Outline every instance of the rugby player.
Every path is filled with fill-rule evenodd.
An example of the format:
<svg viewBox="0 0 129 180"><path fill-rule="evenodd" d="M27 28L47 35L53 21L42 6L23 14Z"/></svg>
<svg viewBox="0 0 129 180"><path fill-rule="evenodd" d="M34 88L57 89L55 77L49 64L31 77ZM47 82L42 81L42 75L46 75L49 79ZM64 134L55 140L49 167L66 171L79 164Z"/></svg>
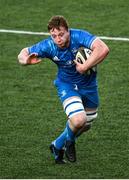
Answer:
<svg viewBox="0 0 129 180"><path fill-rule="evenodd" d="M98 87L96 76L97 76L97 71L92 68L100 63L105 59L109 52L109 48L101 39L85 30L77 29L73 29L69 28L67 20L62 16L52 16L48 23L48 29L50 36L44 40L33 45L29 47L22 49L18 56L19 63L23 65L27 65L36 64L41 62L42 58L47 58L53 61L57 65L58 69L57 77L54 81L54 85L55 85L57 89L58 95L61 101L65 112L67 116L67 121L66 126L63 131L50 145L50 149L54 157L56 163L61 164L65 163L64 154L65 154L69 162L76 162L76 152L75 143L79 136L84 132L88 131L91 127L93 120L97 118L97 112L99 104ZM88 59L82 64L76 61L76 55L80 47L89 48L92 52Z"/></svg>

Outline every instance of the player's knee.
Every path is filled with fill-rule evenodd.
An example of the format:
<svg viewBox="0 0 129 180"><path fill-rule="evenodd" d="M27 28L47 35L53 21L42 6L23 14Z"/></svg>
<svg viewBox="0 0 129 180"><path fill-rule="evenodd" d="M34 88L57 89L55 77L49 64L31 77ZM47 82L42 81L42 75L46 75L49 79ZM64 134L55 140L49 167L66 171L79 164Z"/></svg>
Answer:
<svg viewBox="0 0 129 180"><path fill-rule="evenodd" d="M83 127L86 122L86 117L85 113L80 113L70 119L71 122L73 126L77 129L79 129Z"/></svg>
<svg viewBox="0 0 129 180"><path fill-rule="evenodd" d="M71 126L76 129L79 129L80 128L85 124L86 120L86 116L83 104L82 105L82 100L79 98L81 97L75 96L72 97L67 99L63 102L64 109L67 115L70 120Z"/></svg>
<svg viewBox="0 0 129 180"><path fill-rule="evenodd" d="M77 136L78 136L84 132L85 132L91 129L92 125L92 123L97 117L98 116L97 111L92 112L94 111L90 112L88 112L86 113L87 119L86 123L84 125L80 130L81 131L79 131Z"/></svg>

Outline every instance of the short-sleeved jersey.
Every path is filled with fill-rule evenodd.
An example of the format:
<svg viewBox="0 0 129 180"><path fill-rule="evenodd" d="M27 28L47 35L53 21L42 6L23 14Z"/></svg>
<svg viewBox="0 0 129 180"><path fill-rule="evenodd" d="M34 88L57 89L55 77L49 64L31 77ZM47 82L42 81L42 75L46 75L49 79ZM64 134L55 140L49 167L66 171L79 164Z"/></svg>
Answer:
<svg viewBox="0 0 129 180"><path fill-rule="evenodd" d="M76 71L76 66L73 60L75 60L75 57L77 52L80 47L85 47L90 49L92 46L93 41L97 38L93 35L86 31L77 29L71 29L69 30L70 34L70 43L68 48L59 48L54 42L51 37L48 38L28 48L30 54L31 53L38 53L38 56L42 58L48 58L52 60L58 67L58 69L57 78L58 78L63 81L66 82L73 84L76 84L82 86L96 86L96 72L92 71L91 72L90 74L80 74L80 73Z"/></svg>

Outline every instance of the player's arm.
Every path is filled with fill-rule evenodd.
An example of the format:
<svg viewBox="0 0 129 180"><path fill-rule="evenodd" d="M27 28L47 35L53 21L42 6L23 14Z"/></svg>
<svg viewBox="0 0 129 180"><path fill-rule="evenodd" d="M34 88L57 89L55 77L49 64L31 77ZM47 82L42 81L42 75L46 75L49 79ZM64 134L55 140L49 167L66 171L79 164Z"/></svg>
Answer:
<svg viewBox="0 0 129 180"><path fill-rule="evenodd" d="M92 53L91 54L87 60L84 64L81 64L76 61L75 60L76 66L76 68L78 72L83 73L84 73L89 69L103 61L105 59L109 52L109 48L108 47L103 41L98 38L94 40L92 44L91 51L92 49Z"/></svg>
<svg viewBox="0 0 129 180"><path fill-rule="evenodd" d="M41 59L38 58L38 54L36 53L29 54L29 52L28 48L23 48L25 49L22 49L18 56L18 60L20 64L25 65L29 65L36 64L42 61L41 60Z"/></svg>

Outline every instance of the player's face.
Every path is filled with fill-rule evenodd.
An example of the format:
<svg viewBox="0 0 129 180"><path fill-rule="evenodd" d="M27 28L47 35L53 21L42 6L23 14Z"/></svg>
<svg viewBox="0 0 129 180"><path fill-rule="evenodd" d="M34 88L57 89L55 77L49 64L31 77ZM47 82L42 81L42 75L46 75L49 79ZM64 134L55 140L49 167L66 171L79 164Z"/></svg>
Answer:
<svg viewBox="0 0 129 180"><path fill-rule="evenodd" d="M55 43L56 45L57 43L57 46L61 48L68 47L69 45L69 41L70 37L69 39L70 34L69 36L69 31L66 30L65 27L60 27L60 29L56 29L56 28L50 30L50 33L52 38Z"/></svg>

